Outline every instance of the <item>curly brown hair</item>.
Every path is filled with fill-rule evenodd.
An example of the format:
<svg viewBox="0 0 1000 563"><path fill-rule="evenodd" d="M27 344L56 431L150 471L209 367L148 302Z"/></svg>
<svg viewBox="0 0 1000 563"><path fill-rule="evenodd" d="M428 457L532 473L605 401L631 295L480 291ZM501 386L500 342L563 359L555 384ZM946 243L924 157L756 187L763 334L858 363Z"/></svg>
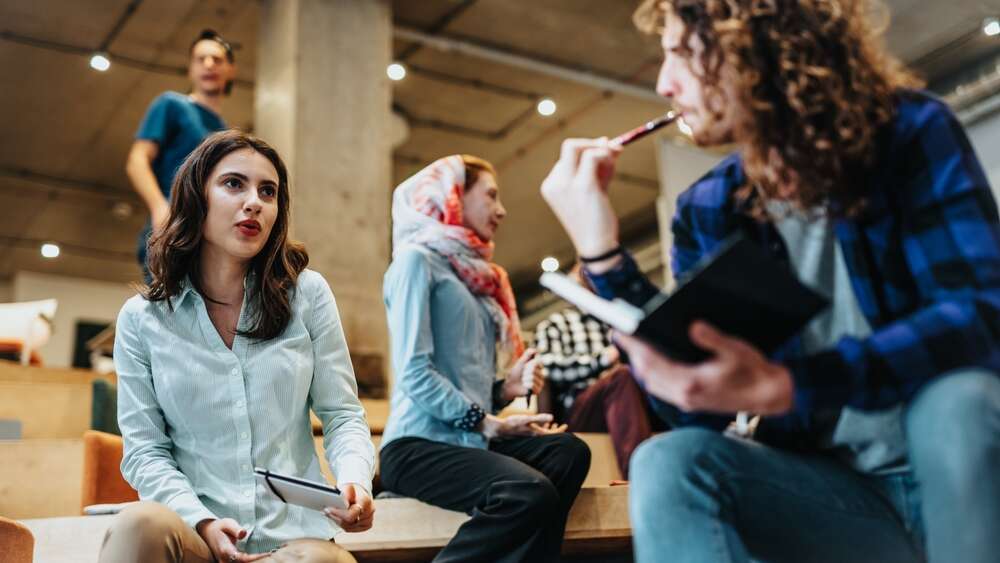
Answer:
<svg viewBox="0 0 1000 563"><path fill-rule="evenodd" d="M824 207L839 215L856 215L865 205L864 173L877 159L879 130L893 119L899 91L923 85L884 49L880 30L869 23L875 7L882 7L867 0L644 0L633 16L637 27L648 33L662 33L668 14L684 25L679 46L680 56L693 56L691 41L695 35L705 47L699 56L700 76L707 104L716 119L721 119L725 103L737 103L742 109L733 128L733 139L740 145L747 182L734 194L757 219L766 219L765 202L778 196L780 185L794 185L794 194L781 194L802 208ZM721 85L724 67L726 80L732 80L737 100L726 100Z"/></svg>
<svg viewBox="0 0 1000 563"><path fill-rule="evenodd" d="M170 300L181 292L183 283L186 277L207 300L215 301L201 290L200 255L204 225L208 209L206 185L214 168L226 155L241 149L250 149L262 155L272 163L278 174L278 205L277 216L266 244L251 261L249 270L254 273L254 285L251 292L251 329L236 334L259 340L269 340L283 332L292 315L289 292L294 289L298 276L308 263L308 255L303 245L288 238L290 200L287 169L275 149L259 138L235 129L211 134L182 163L172 183L170 215L164 228L152 236L149 242L148 267L152 278L148 285L139 286L139 292L149 301L165 301L172 307Z"/></svg>

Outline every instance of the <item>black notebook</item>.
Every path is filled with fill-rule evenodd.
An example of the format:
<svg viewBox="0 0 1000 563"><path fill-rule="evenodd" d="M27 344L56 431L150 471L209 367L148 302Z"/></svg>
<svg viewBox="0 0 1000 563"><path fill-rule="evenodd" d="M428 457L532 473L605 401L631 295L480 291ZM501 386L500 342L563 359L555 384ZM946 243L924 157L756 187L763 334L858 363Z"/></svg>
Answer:
<svg viewBox="0 0 1000 563"><path fill-rule="evenodd" d="M660 292L640 308L619 299L608 301L588 291L566 276L553 273L544 273L539 281L543 286L619 331L640 337L677 361L693 363L706 359L710 354L691 343L688 335L690 324L697 319L706 321L725 333L747 341L768 356L803 328L807 322L827 306L828 300L802 283L788 267L770 256L759 246L744 236L724 242L717 252L700 263L678 282L678 286L670 295Z"/></svg>

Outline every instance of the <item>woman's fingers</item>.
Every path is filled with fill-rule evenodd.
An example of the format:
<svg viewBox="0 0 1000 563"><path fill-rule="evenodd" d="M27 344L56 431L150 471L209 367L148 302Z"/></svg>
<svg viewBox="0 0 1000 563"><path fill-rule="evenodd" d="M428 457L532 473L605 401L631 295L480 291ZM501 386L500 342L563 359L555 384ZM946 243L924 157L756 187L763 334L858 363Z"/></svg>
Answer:
<svg viewBox="0 0 1000 563"><path fill-rule="evenodd" d="M367 516L363 516L359 519L348 521L341 521L331 516L344 531L351 532L360 532L369 529L373 526L374 518L374 514L370 512Z"/></svg>
<svg viewBox="0 0 1000 563"><path fill-rule="evenodd" d="M558 425L555 423L540 424L533 423L529 425L535 435L544 435L564 433L567 429L569 425L563 424Z"/></svg>
<svg viewBox="0 0 1000 563"><path fill-rule="evenodd" d="M359 521L361 514L361 508L357 505L353 505L345 509L341 509L333 507L329 507L324 510L324 514L335 521L341 527L345 529Z"/></svg>
<svg viewBox="0 0 1000 563"><path fill-rule="evenodd" d="M541 390L544 385L544 369L538 358L534 358L525 366L522 378L522 384L526 392L530 391L537 395Z"/></svg>

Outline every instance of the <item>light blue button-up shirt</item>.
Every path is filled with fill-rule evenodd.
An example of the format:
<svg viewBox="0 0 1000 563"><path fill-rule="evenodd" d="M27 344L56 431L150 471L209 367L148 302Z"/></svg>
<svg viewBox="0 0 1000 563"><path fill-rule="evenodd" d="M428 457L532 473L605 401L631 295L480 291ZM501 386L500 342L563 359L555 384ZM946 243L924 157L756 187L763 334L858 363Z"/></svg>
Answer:
<svg viewBox="0 0 1000 563"><path fill-rule="evenodd" d="M383 290L389 325L392 362L394 367L395 383L392 393L390 415L383 433L382 447L400 437L417 437L460 446L485 448L488 440L479 432L462 430L458 426L472 405L476 404L485 412L494 412L499 405L493 405L493 385L497 377L496 354L496 326L483 299L473 295L454 271L446 258L422 246L410 245L398 250L384 278Z"/></svg>
<svg viewBox="0 0 1000 563"><path fill-rule="evenodd" d="M374 451L334 297L325 280L316 271L302 271L291 299L292 316L283 334L268 341L256 341L237 335L230 351L209 318L203 298L188 282L173 301L172 313L166 302L149 302L137 295L125 303L117 322L114 358L118 379L118 418L124 441L123 475L144 500L158 501L175 511L190 527L208 518L233 518L250 533L237 547L251 553L267 551L295 538L331 538L339 529L320 512L286 504L255 482L254 466L323 482L320 466L315 450L309 415L310 407L323 423L326 457L339 482L356 482L370 490L374 464ZM245 296L238 326L245 331L250 323L249 299Z"/></svg>

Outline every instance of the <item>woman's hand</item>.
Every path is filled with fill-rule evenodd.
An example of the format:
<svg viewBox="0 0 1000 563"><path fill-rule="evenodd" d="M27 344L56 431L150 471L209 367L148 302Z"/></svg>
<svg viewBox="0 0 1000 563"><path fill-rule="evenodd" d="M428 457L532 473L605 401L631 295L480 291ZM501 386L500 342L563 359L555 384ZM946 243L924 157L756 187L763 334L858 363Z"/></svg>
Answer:
<svg viewBox="0 0 1000 563"><path fill-rule="evenodd" d="M620 353L617 347L613 344L606 347L601 351L599 360L602 366L606 366L609 368L614 366L620 362Z"/></svg>
<svg viewBox="0 0 1000 563"><path fill-rule="evenodd" d="M503 397L505 401L510 401L518 397L525 396L530 392L538 395L543 388L545 371L537 356L537 350L528 347L508 373L503 385Z"/></svg>
<svg viewBox="0 0 1000 563"><path fill-rule="evenodd" d="M514 415L502 418L491 415L487 415L480 424L482 433L489 439L510 436L540 436L565 432L567 425L554 425L552 414L540 414L536 415Z"/></svg>
<svg viewBox="0 0 1000 563"><path fill-rule="evenodd" d="M216 560L221 563L237 562L247 563L268 557L271 553L255 554L249 554L241 552L236 548L236 542L245 537L247 533L236 521L230 518L203 520L196 525L196 531L206 543Z"/></svg>
<svg viewBox="0 0 1000 563"><path fill-rule="evenodd" d="M369 530L372 526L375 510L373 500L365 488L355 483L345 483L340 487L343 496L348 505L346 509L330 507L324 510L324 514L333 520L346 532L361 532Z"/></svg>

